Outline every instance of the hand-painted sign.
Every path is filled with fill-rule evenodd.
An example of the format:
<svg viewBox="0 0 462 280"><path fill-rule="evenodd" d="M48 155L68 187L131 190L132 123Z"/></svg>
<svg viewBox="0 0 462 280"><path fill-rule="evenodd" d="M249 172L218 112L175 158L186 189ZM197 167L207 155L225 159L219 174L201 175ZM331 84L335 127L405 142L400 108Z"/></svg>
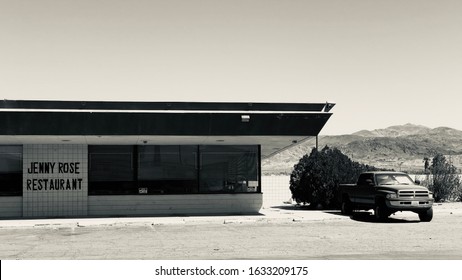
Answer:
<svg viewBox="0 0 462 280"><path fill-rule="evenodd" d="M82 190L82 178L30 178L26 180L26 186L27 190L35 191L50 190ZM81 162L65 162L33 161L27 168L27 174L80 174L80 170Z"/></svg>

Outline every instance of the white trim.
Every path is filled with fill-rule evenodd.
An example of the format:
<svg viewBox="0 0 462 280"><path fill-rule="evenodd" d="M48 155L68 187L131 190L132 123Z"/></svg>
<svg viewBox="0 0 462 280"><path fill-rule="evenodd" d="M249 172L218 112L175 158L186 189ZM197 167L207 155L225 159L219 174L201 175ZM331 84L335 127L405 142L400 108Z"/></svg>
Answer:
<svg viewBox="0 0 462 280"><path fill-rule="evenodd" d="M245 111L221 110L139 110L101 109L31 109L5 108L0 108L0 112L66 112L99 113L218 113L222 114L226 113L247 114L251 113L254 114L332 114L327 112L319 111L249 111L251 110Z"/></svg>

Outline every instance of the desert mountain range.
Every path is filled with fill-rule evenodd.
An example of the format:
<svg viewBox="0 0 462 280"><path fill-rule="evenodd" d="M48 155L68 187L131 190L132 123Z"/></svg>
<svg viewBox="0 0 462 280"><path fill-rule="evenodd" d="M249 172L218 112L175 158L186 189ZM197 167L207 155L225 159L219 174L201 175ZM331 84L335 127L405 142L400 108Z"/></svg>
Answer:
<svg viewBox="0 0 462 280"><path fill-rule="evenodd" d="M383 168L413 172L422 172L424 164L423 160L426 156L431 159L435 154L440 153L444 155L458 168L462 170L462 131L446 127L440 127L432 129L424 126L411 124L392 126L384 129L368 130L362 130L352 134L347 135L327 136L319 135L319 150L326 146L335 147L339 149L353 160L358 162ZM312 138L293 146L262 161L262 172L265 174L290 174L293 167L303 155L309 153L315 145L315 139Z"/></svg>

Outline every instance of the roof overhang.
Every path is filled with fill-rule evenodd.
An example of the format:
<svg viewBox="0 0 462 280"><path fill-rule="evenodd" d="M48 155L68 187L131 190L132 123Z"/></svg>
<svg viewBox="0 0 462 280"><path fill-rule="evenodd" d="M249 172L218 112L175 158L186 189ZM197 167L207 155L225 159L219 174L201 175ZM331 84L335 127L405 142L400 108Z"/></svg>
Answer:
<svg viewBox="0 0 462 280"><path fill-rule="evenodd" d="M65 101L13 101L5 100L0 103L0 144L46 144L136 145L262 145L262 157L270 155L293 144L318 135L331 115L328 111L332 108L333 103L215 103L193 102L91 102Z"/></svg>

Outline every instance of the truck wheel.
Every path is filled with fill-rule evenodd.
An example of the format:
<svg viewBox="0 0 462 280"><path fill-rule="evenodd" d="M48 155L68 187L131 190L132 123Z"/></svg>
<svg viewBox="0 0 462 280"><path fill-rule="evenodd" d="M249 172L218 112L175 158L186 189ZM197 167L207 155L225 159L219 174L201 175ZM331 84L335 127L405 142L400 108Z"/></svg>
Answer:
<svg viewBox="0 0 462 280"><path fill-rule="evenodd" d="M434 209L430 208L429 209L419 213L419 218L421 222L430 222L432 220L433 216L433 210Z"/></svg>
<svg viewBox="0 0 462 280"><path fill-rule="evenodd" d="M345 200L342 202L341 209L341 213L344 215L348 215L348 216L352 215L353 211L353 207L350 201Z"/></svg>
<svg viewBox="0 0 462 280"><path fill-rule="evenodd" d="M376 219L383 221L387 219L389 215L389 213L387 207L383 204L380 204L376 205L374 212Z"/></svg>

